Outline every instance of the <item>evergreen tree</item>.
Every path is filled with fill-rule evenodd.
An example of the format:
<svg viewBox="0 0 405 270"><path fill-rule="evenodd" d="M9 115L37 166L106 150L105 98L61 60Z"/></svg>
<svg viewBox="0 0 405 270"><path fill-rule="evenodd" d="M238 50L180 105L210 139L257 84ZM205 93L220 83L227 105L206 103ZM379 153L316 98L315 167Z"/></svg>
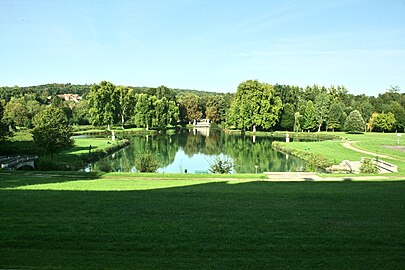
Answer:
<svg viewBox="0 0 405 270"><path fill-rule="evenodd" d="M303 128L306 130L312 131L317 125L316 115L315 110L315 108L312 101L310 100L309 100L306 105L304 116L303 115L304 123Z"/></svg>
<svg viewBox="0 0 405 270"><path fill-rule="evenodd" d="M284 105L284 107L283 112L281 116L281 124L280 122L281 127L285 130L293 130L294 125L295 121L295 113L294 106L288 103Z"/></svg>
<svg viewBox="0 0 405 270"><path fill-rule="evenodd" d="M329 109L329 116L327 122L327 129L332 129L332 131L335 131L335 129L340 129L342 126L342 120L344 120L346 118L344 114L345 114L342 107L343 107L343 104L339 102L340 103L332 103Z"/></svg>
<svg viewBox="0 0 405 270"><path fill-rule="evenodd" d="M365 122L359 111L355 110L348 115L344 125L344 130L348 132L356 133L360 133L364 131L365 123Z"/></svg>

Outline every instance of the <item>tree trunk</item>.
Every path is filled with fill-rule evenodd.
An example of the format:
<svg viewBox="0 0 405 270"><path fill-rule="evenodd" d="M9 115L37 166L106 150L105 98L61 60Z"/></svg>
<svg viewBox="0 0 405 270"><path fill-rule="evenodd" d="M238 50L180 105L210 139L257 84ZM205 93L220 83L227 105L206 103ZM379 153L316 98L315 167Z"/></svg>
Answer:
<svg viewBox="0 0 405 270"><path fill-rule="evenodd" d="M123 110L121 114L121 125L122 129L124 129L124 125L125 121L124 114L125 110Z"/></svg>

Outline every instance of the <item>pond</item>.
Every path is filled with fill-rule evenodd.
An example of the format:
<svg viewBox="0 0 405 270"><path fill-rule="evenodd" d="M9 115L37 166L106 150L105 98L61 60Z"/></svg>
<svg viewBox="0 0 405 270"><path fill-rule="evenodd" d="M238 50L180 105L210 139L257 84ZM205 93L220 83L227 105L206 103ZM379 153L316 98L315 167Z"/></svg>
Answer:
<svg viewBox="0 0 405 270"><path fill-rule="evenodd" d="M172 134L140 135L126 135L125 137L131 140L131 145L102 160L91 165L91 171L135 172L135 160L138 154L148 152L154 153L159 161L160 167L157 172L166 173L180 173L184 172L193 173L197 171L208 171L215 158L219 157L223 159L227 159L233 162L234 166L233 172L238 173L261 173L267 171L301 171L304 166L304 161L277 151L273 150L271 146L273 140L268 137L257 137L237 135L229 135L218 129L184 129Z"/></svg>

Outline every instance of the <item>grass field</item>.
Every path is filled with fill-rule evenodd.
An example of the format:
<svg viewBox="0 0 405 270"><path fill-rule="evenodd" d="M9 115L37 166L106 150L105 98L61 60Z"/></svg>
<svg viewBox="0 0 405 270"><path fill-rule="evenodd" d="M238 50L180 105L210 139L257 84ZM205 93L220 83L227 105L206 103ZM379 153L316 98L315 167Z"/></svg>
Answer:
<svg viewBox="0 0 405 270"><path fill-rule="evenodd" d="M359 161L363 157L375 158L383 155L391 157L389 158L382 158L386 161L398 165L400 174L405 175L405 152L388 148L387 146L392 147L397 146L397 137L395 133L375 133L353 134L349 134L341 132L331 133L324 133L327 134L334 134L340 136L342 140L334 140L314 142L295 142L287 143L288 147L304 151L320 154L335 164L339 164L343 160ZM354 147L371 152L375 153L375 155L370 155L353 151L342 146L342 142L351 142ZM405 147L405 138L402 138L399 145Z"/></svg>
<svg viewBox="0 0 405 270"><path fill-rule="evenodd" d="M339 164L342 160L359 160L363 157L366 156L374 158L373 156L366 155L358 152L352 151L347 149L342 146L342 140L334 140L332 141L310 142L292 142L288 143L289 147L308 152L317 153L321 155L329 160L335 164Z"/></svg>
<svg viewBox="0 0 405 270"><path fill-rule="evenodd" d="M405 181L385 182L262 182L259 175L235 176L221 179L216 176L190 176L151 174L90 174L58 172L49 173L21 172L12 173L0 172L0 269L383 269L405 269L405 263L405 195Z"/></svg>

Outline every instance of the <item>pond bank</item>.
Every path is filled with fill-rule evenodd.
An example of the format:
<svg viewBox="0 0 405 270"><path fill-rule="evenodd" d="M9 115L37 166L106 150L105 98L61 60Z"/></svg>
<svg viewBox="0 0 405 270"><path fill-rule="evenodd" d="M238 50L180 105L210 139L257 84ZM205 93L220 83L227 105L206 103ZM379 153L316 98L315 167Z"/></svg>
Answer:
<svg viewBox="0 0 405 270"><path fill-rule="evenodd" d="M36 165L37 170L60 170L77 171L82 169L89 163L95 162L108 156L125 147L130 144L130 141L126 139L114 141L109 139L91 138L93 139L85 138L86 139L79 138L75 138L75 144L73 147L52 156L51 155L47 155L40 157Z"/></svg>

